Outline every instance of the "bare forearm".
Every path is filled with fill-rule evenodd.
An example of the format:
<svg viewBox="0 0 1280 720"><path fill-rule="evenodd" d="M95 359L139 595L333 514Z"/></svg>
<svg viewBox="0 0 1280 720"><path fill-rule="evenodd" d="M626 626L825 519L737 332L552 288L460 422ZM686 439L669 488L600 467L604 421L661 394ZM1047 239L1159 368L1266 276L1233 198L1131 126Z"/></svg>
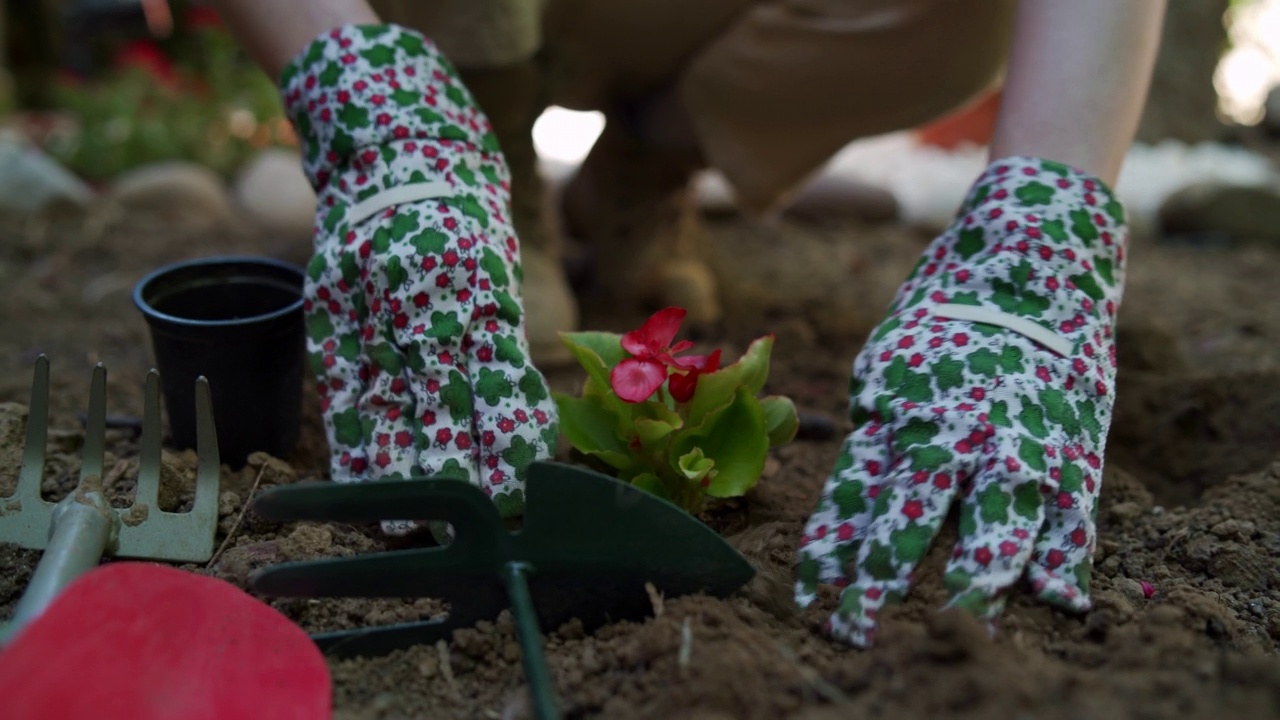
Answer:
<svg viewBox="0 0 1280 720"><path fill-rule="evenodd" d="M992 158L1020 155L1056 160L1086 170L1113 185L1142 114L1159 43L1166 0L1022 0L1017 14L1015 36L997 129L991 147Z"/></svg>
<svg viewBox="0 0 1280 720"><path fill-rule="evenodd" d="M317 36L326 31L345 24L376 24L381 21L365 0L215 0L214 5L237 39L254 60L273 78L277 78L288 63Z"/></svg>

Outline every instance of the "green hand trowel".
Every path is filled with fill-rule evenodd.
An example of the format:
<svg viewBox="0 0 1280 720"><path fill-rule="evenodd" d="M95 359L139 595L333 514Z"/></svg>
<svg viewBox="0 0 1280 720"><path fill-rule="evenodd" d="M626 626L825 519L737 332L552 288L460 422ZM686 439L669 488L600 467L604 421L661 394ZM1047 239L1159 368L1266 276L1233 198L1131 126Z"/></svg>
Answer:
<svg viewBox="0 0 1280 720"><path fill-rule="evenodd" d="M668 597L699 593L725 597L755 577L754 567L713 530L671 503L603 474L556 462L536 462L529 467L526 493L528 498L522 530L509 533L494 504L481 489L459 480L429 479L355 485L317 483L280 487L262 494L252 505L267 520L363 522L410 519L447 521L456 537L448 546L387 552L355 557L281 564L261 571L252 581L255 590L269 595L317 597L434 597L449 601L451 612L445 619L319 634L312 637L326 653L343 657L380 655L411 646L451 638L454 630L497 618L503 609L511 607L538 718L556 718L550 679L541 644L541 627L554 628L577 617L589 631L607 622L647 617L653 609L646 582Z"/></svg>

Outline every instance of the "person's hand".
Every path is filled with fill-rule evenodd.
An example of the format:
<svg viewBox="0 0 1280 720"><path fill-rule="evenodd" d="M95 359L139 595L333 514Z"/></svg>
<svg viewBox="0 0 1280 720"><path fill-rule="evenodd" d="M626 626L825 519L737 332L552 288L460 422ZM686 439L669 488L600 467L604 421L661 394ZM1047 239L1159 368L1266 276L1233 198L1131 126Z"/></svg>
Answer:
<svg viewBox="0 0 1280 720"><path fill-rule="evenodd" d="M796 598L803 607L813 602L819 582L845 587L827 630L834 636L862 648L874 643L879 610L905 598L916 570L956 498L960 501L959 536L943 577L952 606L963 607L992 622L1001 613L1007 593L1024 574L1036 597L1073 612L1087 610L1095 535L1095 504L1102 475L1102 458L1113 405L1116 367L1113 330L1122 287L1127 234L1122 208L1102 182L1064 165L1016 156L994 162L973 187L955 223L931 244L855 361L851 389L852 430L800 542Z"/></svg>
<svg viewBox="0 0 1280 720"><path fill-rule="evenodd" d="M332 478L339 482L393 480L425 475L465 479L489 492L505 517L522 513L525 470L531 461L551 455L557 436L556 409L542 375L530 363L522 315L518 242L510 220L508 170L486 119L439 50L421 35L394 25L341 27L317 39L285 70L281 82L286 107L301 139L304 167L319 195L314 250L305 290L309 357L317 378L332 459ZM387 530L407 530L413 523L393 523Z"/></svg>

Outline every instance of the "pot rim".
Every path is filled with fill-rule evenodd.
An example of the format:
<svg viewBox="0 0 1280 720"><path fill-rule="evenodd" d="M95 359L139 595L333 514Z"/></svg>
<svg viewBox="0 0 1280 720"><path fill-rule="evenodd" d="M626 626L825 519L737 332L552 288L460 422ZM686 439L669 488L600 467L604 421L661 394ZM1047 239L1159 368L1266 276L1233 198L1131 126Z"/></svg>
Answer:
<svg viewBox="0 0 1280 720"><path fill-rule="evenodd" d="M207 256L206 257L179 261L165 265L150 272L135 284L132 295L133 302L150 324L158 323L193 328L230 328L260 324L285 317L303 309L305 299L302 294L302 285L305 281L305 271L298 266L269 257L247 255ZM299 294L296 300L274 311L253 316L222 320L202 320L190 319L164 313L155 308L145 297L147 288L159 279L172 273L206 267L229 265L246 265L282 271L297 278L299 282Z"/></svg>

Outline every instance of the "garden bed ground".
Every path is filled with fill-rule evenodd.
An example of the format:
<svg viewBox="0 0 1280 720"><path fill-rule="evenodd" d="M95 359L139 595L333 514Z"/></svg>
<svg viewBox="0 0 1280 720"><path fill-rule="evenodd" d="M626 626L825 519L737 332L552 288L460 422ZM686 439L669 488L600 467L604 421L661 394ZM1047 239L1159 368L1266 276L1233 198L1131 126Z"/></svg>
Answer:
<svg viewBox="0 0 1280 720"><path fill-rule="evenodd" d="M763 227L732 219L716 221L710 232L734 317L703 339L733 351L764 331L779 334L770 389L791 395L802 408L834 418L838 437L779 448L763 482L741 504L721 510L712 521L761 569L757 582L730 600L667 599L658 618L584 634L578 626L549 629L548 654L568 718L1069 718L1280 717L1280 307L1272 291L1280 270L1280 251L1260 247L1216 248L1134 243L1131 282L1122 321L1120 398L1104 485L1093 613L1071 618L1016 597L994 641L966 616L935 613L944 596L938 577L946 549L934 553L910 602L890 614L880 647L865 653L825 640L816 630L835 602L830 593L810 612L796 613L790 602L790 566L800 528L838 451L849 362L926 238L903 227L797 226ZM31 367L40 352L53 361L53 417L46 490L55 497L75 482L90 367L99 359L108 365L110 413L140 414L142 380L152 360L144 324L128 297L132 283L157 264L194 255L270 251L271 243L234 230L200 230L144 217L81 217L69 213L46 221L0 223L0 404L0 443L0 493L6 494L16 474ZM494 718L523 716L523 689L518 650L509 622L458 633L449 646L419 648L382 659L332 662L337 718ZM274 561L372 551L383 543L370 528L266 524L249 516L208 572L242 584L250 570ZM312 631L428 616L440 609L434 602L275 600L274 605ZM308 395L303 440L290 458L266 462L263 485L319 476L326 461L318 410ZM0 545L0 618L10 612L40 554ZM137 443L128 431L111 431L107 466L117 494L127 495L136 465ZM261 469L224 470L220 543ZM165 459L178 504L189 491L194 457L175 452ZM631 321L592 311L591 324L621 330ZM686 622L691 632L689 663L678 662ZM556 385L569 389L576 377L569 371L552 374ZM1144 598L1142 581L1155 587L1154 597Z"/></svg>

